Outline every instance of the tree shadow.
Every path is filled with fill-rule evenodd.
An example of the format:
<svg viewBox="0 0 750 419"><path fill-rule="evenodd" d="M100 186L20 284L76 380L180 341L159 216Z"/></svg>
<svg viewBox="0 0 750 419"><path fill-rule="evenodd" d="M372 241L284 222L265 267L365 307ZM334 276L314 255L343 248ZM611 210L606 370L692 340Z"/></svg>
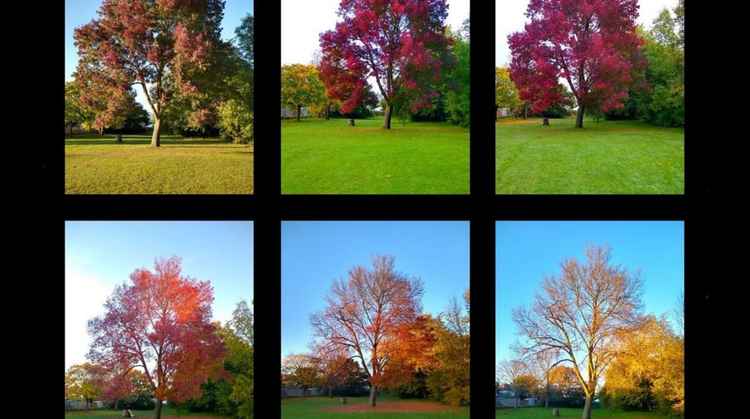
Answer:
<svg viewBox="0 0 750 419"><path fill-rule="evenodd" d="M151 141L151 137L139 136L123 136L123 141L118 143L115 136L106 135L101 137L81 137L65 138L65 145L111 145L115 146L120 145L148 145ZM230 144L231 141L220 138L193 138L171 137L162 137L160 141L162 145L207 145Z"/></svg>

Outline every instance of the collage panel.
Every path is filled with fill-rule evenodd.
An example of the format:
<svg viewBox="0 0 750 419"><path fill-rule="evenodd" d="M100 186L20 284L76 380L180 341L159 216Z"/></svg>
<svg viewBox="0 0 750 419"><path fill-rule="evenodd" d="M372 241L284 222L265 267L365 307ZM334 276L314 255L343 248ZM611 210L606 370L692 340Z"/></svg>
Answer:
<svg viewBox="0 0 750 419"><path fill-rule="evenodd" d="M470 380L469 223L462 221L282 221L281 334L281 417L285 419L344 417L389 418L394 417L445 418L469 418Z"/></svg>
<svg viewBox="0 0 750 419"><path fill-rule="evenodd" d="M254 192L254 150L253 115L254 33L253 0L183 1L77 0L65 0L65 195L139 195L150 194L205 195L248 195Z"/></svg>
<svg viewBox="0 0 750 419"><path fill-rule="evenodd" d="M281 194L324 194L328 195L469 194L470 61L469 0L316 0L281 0Z"/></svg>
<svg viewBox="0 0 750 419"><path fill-rule="evenodd" d="M496 132L495 192L502 195L555 194L683 195L685 191L685 77L684 0L496 0L495 48Z"/></svg>
<svg viewBox="0 0 750 419"><path fill-rule="evenodd" d="M254 264L253 222L247 221L217 222L131 221L67 221L65 225L65 419L129 417L164 419L186 416L216 419L253 417L254 366Z"/></svg>
<svg viewBox="0 0 750 419"><path fill-rule="evenodd" d="M663 419L685 416L684 252L684 223L680 221L544 221L515 222L497 221L496 226L496 417L509 419L558 417Z"/></svg>

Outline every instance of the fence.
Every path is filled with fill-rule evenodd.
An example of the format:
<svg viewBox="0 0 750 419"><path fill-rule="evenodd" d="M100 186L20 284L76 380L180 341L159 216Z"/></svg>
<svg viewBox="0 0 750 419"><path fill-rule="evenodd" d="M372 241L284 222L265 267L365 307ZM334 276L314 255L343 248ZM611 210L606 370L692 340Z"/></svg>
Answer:
<svg viewBox="0 0 750 419"><path fill-rule="evenodd" d="M281 398L290 397L308 397L323 396L324 394L323 390L319 388L311 388L305 389L294 387L282 387L281 392Z"/></svg>

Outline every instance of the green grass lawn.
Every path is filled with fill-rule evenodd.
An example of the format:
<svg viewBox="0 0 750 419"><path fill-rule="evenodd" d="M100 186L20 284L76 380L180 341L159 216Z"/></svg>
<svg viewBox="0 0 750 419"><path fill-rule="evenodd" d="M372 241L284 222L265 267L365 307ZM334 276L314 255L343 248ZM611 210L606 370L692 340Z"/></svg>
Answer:
<svg viewBox="0 0 750 419"><path fill-rule="evenodd" d="M89 411L71 411L65 412L65 419L111 419L117 417L122 417L122 410L93 410ZM164 407L162 411L162 419L176 418L181 417L186 417L194 419L225 419L225 417L202 413L193 413L182 411L178 411L170 407ZM133 410L132 412L136 418L154 418L154 410L148 411Z"/></svg>
<svg viewBox="0 0 750 419"><path fill-rule="evenodd" d="M228 143L215 138L201 139L162 136L161 148L153 148L149 146L150 136L124 136L122 144L115 143L114 136L103 136L65 138L65 189L67 194L249 194L253 192L253 146Z"/></svg>
<svg viewBox="0 0 750 419"><path fill-rule="evenodd" d="M541 419L554 418L551 413L552 409L548 408L539 407L537 408L518 408L514 409L510 408L500 409L496 410L496 418L507 419ZM669 417L655 413L651 412L616 411L605 409L593 409L592 418L597 419L666 419ZM579 419L582 413L582 409L568 408L560 408L560 418L574 418Z"/></svg>
<svg viewBox="0 0 750 419"><path fill-rule="evenodd" d="M325 419L329 418L386 419L396 418L401 419L469 419L469 407L451 408L444 406L445 411L427 412L373 412L369 411L355 412L332 412L326 409L342 407L338 398L316 397L294 398L282 399L281 414L282 419ZM402 400L385 397L380 397L378 402L403 402L411 404L426 404L431 406L436 404L436 402L416 400ZM368 397L349 397L347 401L347 406L356 405L367 405Z"/></svg>
<svg viewBox="0 0 750 419"><path fill-rule="evenodd" d="M585 120L583 129L576 129L574 119L550 119L551 126L543 127L540 119L518 120L504 120L496 123L496 193L502 194L684 194L684 130L680 128L663 128L636 121L601 121Z"/></svg>
<svg viewBox="0 0 750 419"><path fill-rule="evenodd" d="M391 131L382 128L382 117L356 121L356 127L349 127L347 119L288 121L282 121L282 193L288 194L469 194L469 134L467 129L444 123L401 122L394 118Z"/></svg>

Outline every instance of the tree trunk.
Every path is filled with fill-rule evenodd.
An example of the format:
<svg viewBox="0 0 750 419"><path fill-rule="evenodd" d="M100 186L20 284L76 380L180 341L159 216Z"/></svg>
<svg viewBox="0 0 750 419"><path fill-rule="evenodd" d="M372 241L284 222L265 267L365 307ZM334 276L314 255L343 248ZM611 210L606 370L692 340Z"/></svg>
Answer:
<svg viewBox="0 0 750 419"><path fill-rule="evenodd" d="M370 406L375 407L376 405L377 390L376 386L371 384L370 390L369 401Z"/></svg>
<svg viewBox="0 0 750 419"><path fill-rule="evenodd" d="M526 102L524 105L524 114L523 119L527 119L528 117L528 105Z"/></svg>
<svg viewBox="0 0 750 419"><path fill-rule="evenodd" d="M392 106L389 104L387 104L385 109L384 120L384 128L387 129L391 129L392 110Z"/></svg>
<svg viewBox="0 0 750 419"><path fill-rule="evenodd" d="M104 135L104 129L105 128L101 127L99 129L99 135L102 136Z"/></svg>
<svg viewBox="0 0 750 419"><path fill-rule="evenodd" d="M331 104L329 103L326 108L326 118L324 119L329 120L330 118L330 114Z"/></svg>
<svg viewBox="0 0 750 419"><path fill-rule="evenodd" d="M162 405L162 400L157 399L156 402L156 406L154 419L161 419Z"/></svg>
<svg viewBox="0 0 750 419"><path fill-rule="evenodd" d="M300 121L301 119L301 110L302 106L298 105L297 108L297 121Z"/></svg>
<svg viewBox="0 0 750 419"><path fill-rule="evenodd" d="M154 125L151 142L151 146L154 147L160 147L160 132L161 128L160 124L161 122L159 118L155 118L154 121Z"/></svg>
<svg viewBox="0 0 750 419"><path fill-rule="evenodd" d="M582 414L581 419L591 419L592 407L592 403L593 395L586 395L584 409Z"/></svg>
<svg viewBox="0 0 750 419"><path fill-rule="evenodd" d="M582 104L579 104L576 121L576 128L583 128L584 107Z"/></svg>

